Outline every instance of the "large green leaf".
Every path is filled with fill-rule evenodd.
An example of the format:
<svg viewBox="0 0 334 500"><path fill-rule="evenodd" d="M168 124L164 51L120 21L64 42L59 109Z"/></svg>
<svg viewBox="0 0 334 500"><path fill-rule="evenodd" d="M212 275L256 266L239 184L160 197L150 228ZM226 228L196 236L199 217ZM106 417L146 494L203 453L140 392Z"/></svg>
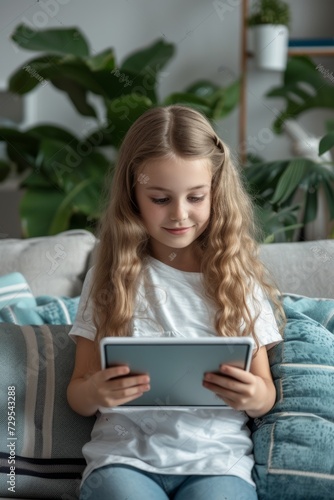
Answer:
<svg viewBox="0 0 334 500"><path fill-rule="evenodd" d="M69 193L63 198L56 211L49 226L48 230L48 234L56 234L65 230L68 229L69 223L71 216L74 211L73 202L76 196L83 190L91 183L91 179L85 179L79 184Z"/></svg>
<svg viewBox="0 0 334 500"><path fill-rule="evenodd" d="M26 64L18 69L10 76L9 83L9 90L14 93L21 95L23 95L29 92L39 85L43 83L57 74L57 69L62 60L61 56L49 55L43 56L29 60Z"/></svg>
<svg viewBox="0 0 334 500"><path fill-rule="evenodd" d="M107 48L101 52L87 57L85 58L87 65L92 71L105 70L112 71L115 67L115 57L113 49Z"/></svg>
<svg viewBox="0 0 334 500"><path fill-rule="evenodd" d="M32 237L43 236L49 234L50 225L56 213L59 206L64 198L64 194L60 191L52 189L29 189L24 194L20 203L20 215L23 234L24 237Z"/></svg>
<svg viewBox="0 0 334 500"><path fill-rule="evenodd" d="M119 147L125 135L132 124L147 110L154 106L151 100L144 96L133 94L129 95L125 95L106 103L108 124L108 135L110 138L110 145L117 147Z"/></svg>
<svg viewBox="0 0 334 500"><path fill-rule="evenodd" d="M41 173L44 173L52 185L61 189L68 193L75 189L76 185L86 179L89 179L91 183L98 181L102 183L107 171L109 167L109 162L103 154L96 151L95 144L87 142L80 142L75 138L70 142L65 143L57 140L47 138L41 141L38 158L36 163L40 166Z"/></svg>
<svg viewBox="0 0 334 500"><path fill-rule="evenodd" d="M315 190L311 190L306 192L305 203L304 215L303 220L304 224L307 224L315 220L316 216L317 216L318 206L318 192Z"/></svg>
<svg viewBox="0 0 334 500"><path fill-rule="evenodd" d="M100 187L100 193L103 187L105 177L110 167L110 163L104 155L96 151L94 151L88 155L82 157L81 162L77 167L63 173L62 178L63 187L66 193L70 193L76 186L79 183L86 179L90 179L91 185L88 189L86 189L85 193L93 193L90 197L98 196L95 186L97 183ZM87 204L87 200L83 200L83 204ZM89 188L94 185L94 190Z"/></svg>
<svg viewBox="0 0 334 500"><path fill-rule="evenodd" d="M7 161L3 160L0 159L0 182L1 182L7 178L11 170L10 164Z"/></svg>
<svg viewBox="0 0 334 500"><path fill-rule="evenodd" d="M34 164L38 149L38 139L28 132L24 132L8 127L0 127L0 141L6 142L7 148L6 148L9 159L15 164L17 172L22 172L30 168Z"/></svg>
<svg viewBox="0 0 334 500"><path fill-rule="evenodd" d="M67 54L72 54L77 56L84 57L89 55L89 48L86 40L78 28L49 28L45 30L34 30L23 24L17 26L11 37L19 46L27 50L49 52Z"/></svg>
<svg viewBox="0 0 334 500"><path fill-rule="evenodd" d="M116 68L112 71L98 71L94 73L94 77L96 80L104 90L106 96L110 100L134 93L147 97L153 102L157 103L156 88L157 83L154 74L148 75L144 73L139 73L129 70Z"/></svg>
<svg viewBox="0 0 334 500"><path fill-rule="evenodd" d="M193 94L182 92L177 92L171 94L164 99L163 105L169 105L178 104L192 107L193 108L204 114L209 118L212 118L212 110L209 102L206 98L199 97Z"/></svg>
<svg viewBox="0 0 334 500"><path fill-rule="evenodd" d="M282 203L288 199L296 190L304 176L307 169L311 164L312 162L306 159L302 158L296 158L290 162L280 178L277 184L277 186L271 203Z"/></svg>
<svg viewBox="0 0 334 500"><path fill-rule="evenodd" d="M239 101L240 85L239 81L234 82L227 87L221 87L208 80L199 80L186 88L185 93L190 95L192 94L202 99L206 100L211 110L209 114L212 119L217 120L222 118L233 110L237 105Z"/></svg>
<svg viewBox="0 0 334 500"><path fill-rule="evenodd" d="M273 89L267 93L267 97L282 97L285 101L285 108L279 115L274 123L274 127L277 132L281 132L285 120L297 117L306 111L317 108L334 109L334 88L330 81L323 76L321 70L321 65L316 67L314 63L309 57L293 57L288 59L287 67L284 76L284 81L282 85Z"/></svg>
<svg viewBox="0 0 334 500"><path fill-rule="evenodd" d="M326 120L325 125L327 133L328 132L334 132L334 119L328 119L330 120Z"/></svg>
<svg viewBox="0 0 334 500"><path fill-rule="evenodd" d="M52 81L55 77L58 83L61 78L65 78L68 80L72 80L81 86L85 89L108 98L108 93L104 87L96 77L96 74L88 66L85 61L78 58L70 57L72 58L66 57L57 67L57 74L54 73L50 67L50 78ZM46 78L48 75L46 71Z"/></svg>
<svg viewBox="0 0 334 500"><path fill-rule="evenodd" d="M263 204L268 201L272 201L272 197L275 191L279 179L289 163L289 160L285 160L281 161L276 161L265 163L257 163L246 166L243 170L242 173L245 180L247 189L258 204Z"/></svg>
<svg viewBox="0 0 334 500"><path fill-rule="evenodd" d="M227 87L218 89L211 98L211 102L213 107L213 113L212 118L215 120L221 119L227 115L236 107L239 102L240 96L240 82L236 81Z"/></svg>
<svg viewBox="0 0 334 500"><path fill-rule="evenodd" d="M325 195L329 211L330 219L333 220L334 218L334 182L330 183L327 179L324 179L322 185Z"/></svg>
<svg viewBox="0 0 334 500"><path fill-rule="evenodd" d="M57 188L64 189L64 175L70 173L81 164L82 159L81 155L75 150L80 142L76 139L68 143L53 139L48 138L41 140L38 156L36 162L41 171L49 180L51 185Z"/></svg>
<svg viewBox="0 0 334 500"><path fill-rule="evenodd" d="M319 155L322 155L334 147L334 131L333 131L331 132L330 132L323 137L322 138L319 144Z"/></svg>
<svg viewBox="0 0 334 500"><path fill-rule="evenodd" d="M206 80L199 80L186 87L185 92L188 93L196 95L196 96L210 100L220 88L219 86L210 81Z"/></svg>
<svg viewBox="0 0 334 500"><path fill-rule="evenodd" d="M50 179L38 168L36 168L26 177L21 181L20 187L26 189L24 188L31 189L29 188L36 189L45 189L47 193L48 190L56 188L54 186L51 182L50 184Z"/></svg>
<svg viewBox="0 0 334 500"><path fill-rule="evenodd" d="M96 117L96 112L94 108L88 103L87 98L87 91L81 87L81 85L74 81L70 79L64 77L59 79L53 77L52 82L55 87L67 93L68 97L72 102L74 106L79 113L84 116L91 116Z"/></svg>
<svg viewBox="0 0 334 500"><path fill-rule="evenodd" d="M67 143L77 140L77 139L68 129L60 127L60 126L47 123L45 124L40 124L29 128L26 132L30 135L41 140L42 139L52 138L52 139Z"/></svg>
<svg viewBox="0 0 334 500"><path fill-rule="evenodd" d="M256 204L255 209L255 217L262 231L263 241L261 242L266 243L292 241L294 236L295 230L303 227L303 224L297 222L297 217L300 206L296 205L288 206L276 211L271 207L260 207Z"/></svg>
<svg viewBox="0 0 334 500"><path fill-rule="evenodd" d="M29 92L38 85L47 81L55 81L55 85L65 91L70 81L85 90L93 92L104 97L108 97L109 93L109 89L106 84L113 81L110 71L105 72L109 77L108 81L103 84L100 83L99 79L86 63L85 61L74 56L62 56L45 55L45 56L30 60L27 64L12 74L9 83L9 87L12 92L20 94L24 94ZM72 87L70 97L74 94Z"/></svg>
<svg viewBox="0 0 334 500"><path fill-rule="evenodd" d="M138 50L129 55L122 63L120 69L122 70L129 70L138 73L142 73L155 75L168 63L175 53L175 48L174 44L168 43L163 40L158 40L146 48Z"/></svg>

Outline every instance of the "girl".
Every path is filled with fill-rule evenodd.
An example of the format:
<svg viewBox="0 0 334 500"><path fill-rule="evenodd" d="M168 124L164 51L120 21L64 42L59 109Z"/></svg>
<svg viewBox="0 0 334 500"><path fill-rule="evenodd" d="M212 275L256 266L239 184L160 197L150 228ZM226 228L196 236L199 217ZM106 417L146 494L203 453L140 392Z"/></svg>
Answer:
<svg viewBox="0 0 334 500"><path fill-rule="evenodd" d="M80 498L97 500L228 499L257 499L255 485L250 474L253 465L252 444L246 423L249 417L260 417L272 408L276 395L268 363L267 350L281 339L269 299L280 322L283 318L277 292L270 284L257 255L251 204L227 148L204 117L192 109L180 106L151 108L132 125L123 142L113 181L109 205L101 224L100 239L95 267L87 275L76 320L70 334L76 342L76 357L74 371L68 389L68 402L81 415L98 415L90 441L82 449L88 465L84 472ZM202 384L223 399L229 406L219 409L189 409L153 411L117 408L151 390L148 374L128 376L129 367L121 366L101 370L97 346L101 337L112 336L253 336L257 346L249 372L230 366L221 366L219 374L207 373ZM100 406L111 408L109 413L98 413Z"/></svg>

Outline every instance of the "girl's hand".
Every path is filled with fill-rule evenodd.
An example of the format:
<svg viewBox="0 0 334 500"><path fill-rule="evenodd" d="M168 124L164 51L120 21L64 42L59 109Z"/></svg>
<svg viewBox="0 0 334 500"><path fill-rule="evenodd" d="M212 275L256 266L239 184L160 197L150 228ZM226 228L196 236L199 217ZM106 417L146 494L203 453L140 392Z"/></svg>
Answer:
<svg viewBox="0 0 334 500"><path fill-rule="evenodd" d="M81 415L86 416L94 415L100 407L113 407L124 404L139 397L146 391L150 389L149 383L150 381L148 374L129 375L129 367L125 365L109 368L101 370L100 358L98 350L94 347L94 342L83 337L78 337L77 339L75 364L72 376L67 389L67 399L72 409Z"/></svg>
<svg viewBox="0 0 334 500"><path fill-rule="evenodd" d="M276 391L272 379L266 349L265 347L261 347L252 361L250 372L244 370L230 365L220 365L218 373L206 373L203 382L203 386L212 391L226 403L236 410L246 411L249 416L253 418L261 416L268 412L275 403Z"/></svg>
<svg viewBox="0 0 334 500"><path fill-rule="evenodd" d="M242 369L234 367L230 365L221 365L219 368L219 373L206 373L204 377L203 386L212 391L218 396L223 399L225 403L237 410L242 410L246 411L252 407L254 397L257 391L257 387L260 382L258 377L249 372L247 372Z"/></svg>
<svg viewBox="0 0 334 500"><path fill-rule="evenodd" d="M94 374L90 376L88 380L93 388L93 394L94 402L97 406L110 407L115 407L124 404L141 396L146 391L150 390L150 379L148 374L129 375L130 370L128 366L123 365L121 366L113 367L98 371Z"/></svg>

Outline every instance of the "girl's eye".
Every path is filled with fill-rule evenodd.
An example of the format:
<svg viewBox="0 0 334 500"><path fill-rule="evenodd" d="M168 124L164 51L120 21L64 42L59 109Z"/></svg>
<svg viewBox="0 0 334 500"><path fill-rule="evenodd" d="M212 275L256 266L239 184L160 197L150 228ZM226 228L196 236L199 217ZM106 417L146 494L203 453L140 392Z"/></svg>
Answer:
<svg viewBox="0 0 334 500"><path fill-rule="evenodd" d="M165 203L170 199L166 198L161 198L159 199L151 198L152 202L157 204L161 204Z"/></svg>
<svg viewBox="0 0 334 500"><path fill-rule="evenodd" d="M191 202L196 203L204 200L204 196L200 197L190 197L188 198Z"/></svg>
<svg viewBox="0 0 334 500"><path fill-rule="evenodd" d="M169 198L151 198L152 202L156 204L163 204L168 202L169 200ZM199 197L193 196L195 197L188 197L188 200L192 203L197 203L203 201L205 197L204 196L200 197Z"/></svg>

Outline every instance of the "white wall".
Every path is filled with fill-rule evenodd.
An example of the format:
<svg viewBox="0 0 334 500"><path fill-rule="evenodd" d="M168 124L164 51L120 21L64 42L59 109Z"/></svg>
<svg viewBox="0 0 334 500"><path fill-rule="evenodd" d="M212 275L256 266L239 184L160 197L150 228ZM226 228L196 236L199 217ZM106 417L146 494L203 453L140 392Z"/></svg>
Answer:
<svg viewBox="0 0 334 500"><path fill-rule="evenodd" d="M145 46L162 37L176 45L177 55L166 69L161 79L160 92L161 97L177 90L182 90L184 86L198 79L210 79L221 85L228 84L240 74L240 42L241 0L206 1L202 0L39 0L2 0L0 4L0 56L1 66L0 85L5 85L10 74L34 54L17 48L9 38L11 33L19 23L25 22L35 27L47 28L53 26L78 26L88 38L93 54L107 47L114 47L118 62L134 50ZM280 108L280 101L265 98L264 94L281 80L281 73L254 70L252 61L248 63L248 120L247 137L257 137L261 130L270 127L273 121L273 108ZM87 121L77 115L64 96L53 89L50 84L40 88L30 99L29 121L47 121L65 124L79 135L83 130ZM292 36L333 36L333 18L334 8L332 0L294 0L289 2L292 10ZM238 113L236 109L227 119L218 124L219 134L234 150L238 150ZM289 141L284 137L276 137L269 144L261 146L260 154L269 160L289 156ZM320 112L311 112L300 121L311 131L321 135L323 131L324 114ZM317 59L330 71L334 71L334 58Z"/></svg>

